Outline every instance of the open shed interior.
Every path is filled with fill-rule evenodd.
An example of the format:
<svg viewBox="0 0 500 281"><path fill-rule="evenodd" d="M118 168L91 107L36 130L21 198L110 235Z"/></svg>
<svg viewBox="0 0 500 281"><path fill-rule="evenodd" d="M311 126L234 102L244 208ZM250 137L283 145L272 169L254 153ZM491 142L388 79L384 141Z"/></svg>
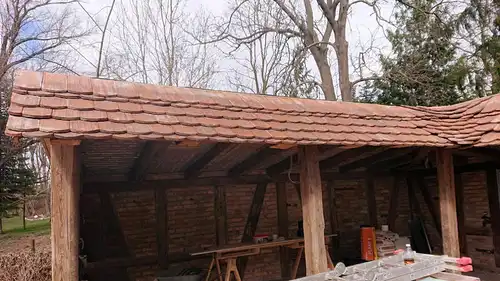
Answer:
<svg viewBox="0 0 500 281"><path fill-rule="evenodd" d="M323 234L336 234L329 246L333 260L356 259L360 254L359 225L389 225L390 229L402 235L408 235L408 220L416 215L423 219L434 251L454 256L466 253L482 266L493 269L500 265L500 208L497 172L500 140L500 96L492 96L446 107L392 107L370 104L342 103L148 85L47 73L21 72L15 80L6 132L15 138L42 138L51 159L52 205L53 280L78 280L78 274L89 280L150 280L165 270L204 268L210 260L190 254L217 246L251 241L256 234L275 234L290 238L296 236L299 220L304 220L306 266L300 266L299 275L326 271ZM237 260L240 273L245 280L271 280L288 279L296 252L275 249ZM83 257L84 263L78 268L78 256Z"/></svg>

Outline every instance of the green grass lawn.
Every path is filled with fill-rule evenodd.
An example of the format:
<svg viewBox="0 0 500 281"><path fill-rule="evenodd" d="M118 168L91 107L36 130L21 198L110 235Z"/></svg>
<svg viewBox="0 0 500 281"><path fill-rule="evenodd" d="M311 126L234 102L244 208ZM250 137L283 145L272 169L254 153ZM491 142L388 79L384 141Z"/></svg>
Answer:
<svg viewBox="0 0 500 281"><path fill-rule="evenodd" d="M27 234L37 234L41 235L50 233L50 223L49 219L30 221L26 220L26 229L23 229L23 223L21 217L14 217L10 218L2 218L3 227L4 235L0 235L0 239L3 236L15 236Z"/></svg>

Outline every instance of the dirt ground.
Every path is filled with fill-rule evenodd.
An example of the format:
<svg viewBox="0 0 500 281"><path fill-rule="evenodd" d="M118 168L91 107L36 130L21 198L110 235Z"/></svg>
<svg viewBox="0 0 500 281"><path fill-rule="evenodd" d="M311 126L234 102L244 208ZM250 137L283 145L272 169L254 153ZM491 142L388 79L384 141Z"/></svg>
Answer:
<svg viewBox="0 0 500 281"><path fill-rule="evenodd" d="M50 250L51 246L50 241L50 235L27 235L20 237L0 237L0 255L3 254L12 252L16 251L29 250L31 249L32 241L33 239L35 242L35 251L46 250Z"/></svg>

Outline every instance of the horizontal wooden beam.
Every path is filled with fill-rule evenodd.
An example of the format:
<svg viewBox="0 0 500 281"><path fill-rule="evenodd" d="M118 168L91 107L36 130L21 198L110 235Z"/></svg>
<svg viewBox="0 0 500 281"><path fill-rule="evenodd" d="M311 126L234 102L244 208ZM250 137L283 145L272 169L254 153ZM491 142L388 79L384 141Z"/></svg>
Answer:
<svg viewBox="0 0 500 281"><path fill-rule="evenodd" d="M225 143L217 143L206 152L187 167L185 168L184 173L184 177L187 179L192 179L198 177L201 172L205 166L209 164L212 160L231 146L231 144Z"/></svg>
<svg viewBox="0 0 500 281"><path fill-rule="evenodd" d="M145 180L142 184L138 184L138 182L121 180L115 181L85 182L83 186L83 192L88 193L97 192L103 190L114 192L152 189L159 185L164 188L187 187L204 186L225 185L254 184L270 182L289 182L291 180L299 182L299 178L297 174L285 174L272 176L262 175L246 175L233 178L220 176L191 179L183 179L183 178L164 180ZM365 172L367 171L345 173L333 172L322 172L321 177L323 181L334 180L339 180L362 179L371 176L375 178L388 177L396 175L405 176L416 176L420 177L436 175L436 168L420 169L409 171L400 170ZM483 163L473 163L455 167L455 174L478 171L482 171L488 168L495 167L500 169L500 164L487 162Z"/></svg>
<svg viewBox="0 0 500 281"><path fill-rule="evenodd" d="M274 148L266 146L260 149L255 153L254 153L249 157L245 159L231 168L228 173L229 176L234 177L244 173L250 170L260 164L266 161L266 159L269 159L278 155L285 154L286 150Z"/></svg>
<svg viewBox="0 0 500 281"><path fill-rule="evenodd" d="M339 169L340 172L345 173L359 168L363 168L371 165L380 161L395 158L399 156L404 153L409 151L409 149L388 149L380 152L360 159L344 165L340 166Z"/></svg>
<svg viewBox="0 0 500 281"><path fill-rule="evenodd" d="M113 268L122 268L138 266L154 265L158 263L158 257L155 255L148 255L150 256L136 257L116 258L99 261L91 262L87 263L84 269L87 272L96 272ZM168 263L172 263L189 262L189 261L206 259L211 257L201 255L197 256L192 256L186 253L173 253L169 255Z"/></svg>
<svg viewBox="0 0 500 281"><path fill-rule="evenodd" d="M319 162L320 168L320 170L323 170L333 168L346 161L351 160L357 159L357 157L366 153L373 152L376 148L369 146L364 146L356 148L355 148L342 151L329 158L323 160Z"/></svg>

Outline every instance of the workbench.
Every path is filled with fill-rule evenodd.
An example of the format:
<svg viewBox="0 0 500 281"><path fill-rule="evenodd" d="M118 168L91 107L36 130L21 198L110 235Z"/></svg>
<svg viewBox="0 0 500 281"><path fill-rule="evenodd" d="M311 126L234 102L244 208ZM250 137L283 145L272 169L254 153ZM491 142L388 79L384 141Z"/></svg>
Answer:
<svg viewBox="0 0 500 281"><path fill-rule="evenodd" d="M209 281L210 275L213 268L215 265L217 272L219 281L223 281L221 267L221 262L226 262L226 270L224 276L224 281L229 281L232 273L237 281L242 281L236 265L237 258L247 256L258 255L264 249L284 247L298 250L297 255L292 268L291 276L292 280L296 278L298 268L303 254L304 246L304 238L296 238L294 239L289 239L273 241L261 243L244 243L228 245L199 252L191 253L192 256L207 255L213 255L210 263L205 281ZM327 259L329 268L333 268L333 264L327 246L326 248ZM336 236L336 234L325 235L325 238Z"/></svg>

